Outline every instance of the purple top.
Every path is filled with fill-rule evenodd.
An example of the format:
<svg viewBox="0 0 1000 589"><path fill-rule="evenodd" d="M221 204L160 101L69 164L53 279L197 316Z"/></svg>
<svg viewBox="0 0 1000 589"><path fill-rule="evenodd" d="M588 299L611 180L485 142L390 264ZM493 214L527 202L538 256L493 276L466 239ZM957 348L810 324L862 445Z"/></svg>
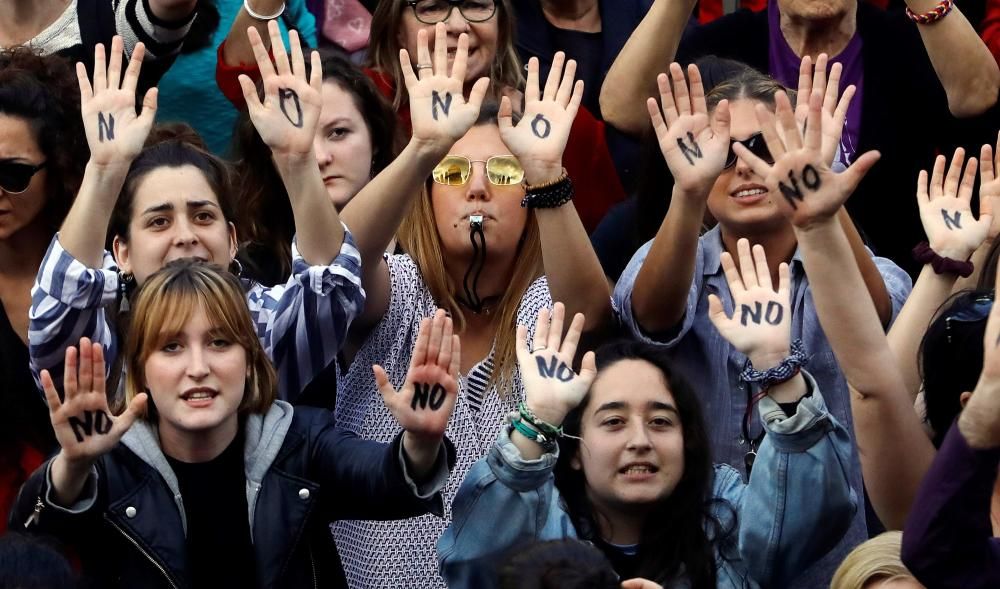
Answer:
<svg viewBox="0 0 1000 589"><path fill-rule="evenodd" d="M970 448L955 422L947 435L921 485L905 526L902 547L902 559L907 568L927 587L947 589L1000 588L1000 539L994 538L990 518L991 500L1000 462L1000 449L979 450Z"/></svg>
<svg viewBox="0 0 1000 589"><path fill-rule="evenodd" d="M830 63L839 62L843 66L839 90L841 94L848 85L855 85L856 93L849 108L837 160L846 167L852 163L857 149L861 123L863 84L862 40L857 31L841 53L830 58ZM790 89L797 88L801 57L794 52L780 30L780 15L776 0L769 0L768 10L769 32L769 65L770 75Z"/></svg>

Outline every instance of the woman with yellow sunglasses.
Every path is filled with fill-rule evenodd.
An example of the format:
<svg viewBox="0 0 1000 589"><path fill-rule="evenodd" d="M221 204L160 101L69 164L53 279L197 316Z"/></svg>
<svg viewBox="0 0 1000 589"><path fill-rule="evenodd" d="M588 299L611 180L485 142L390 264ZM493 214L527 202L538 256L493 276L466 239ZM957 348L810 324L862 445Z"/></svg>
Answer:
<svg viewBox="0 0 1000 589"><path fill-rule="evenodd" d="M363 261L363 286L367 294L366 309L353 323L345 350L354 355L343 365L336 410L338 424L374 440L390 439L396 428L379 400L378 388L388 382L399 387L409 365L419 322L442 308L450 314L463 344L459 399L447 433L457 448L457 465L445 491L445 518L426 516L398 522L337 522L334 532L350 585L372 587L445 587L437 571L435 544L450 520L450 503L469 468L491 448L496 429L524 396L515 355L516 324L531 325L540 308L551 307L553 299L567 301L566 314L586 313L589 332L604 324L610 316L610 289L571 201L572 185L564 176L562 156L582 94L582 82L574 82L575 63L560 54L547 81L539 82L537 60L530 63L523 115L514 121L510 99L480 108L490 81L480 78L466 100L463 95L469 37L461 35L455 53L448 54L445 25L438 24L432 60L426 32L420 31L415 69L405 51L400 52L413 123L413 137L398 157L342 210L348 227L362 219L378 218L380 232L366 231L356 239ZM397 231L404 255L383 256L384 249ZM386 370L375 382L370 365L377 363ZM405 581L391 571L408 571Z"/></svg>

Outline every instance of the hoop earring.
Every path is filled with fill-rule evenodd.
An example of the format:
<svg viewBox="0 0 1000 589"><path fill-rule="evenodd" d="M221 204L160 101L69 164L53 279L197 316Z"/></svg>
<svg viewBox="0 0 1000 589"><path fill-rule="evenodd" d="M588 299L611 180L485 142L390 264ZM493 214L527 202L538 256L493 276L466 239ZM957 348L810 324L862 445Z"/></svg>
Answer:
<svg viewBox="0 0 1000 589"><path fill-rule="evenodd" d="M236 275L237 277L242 278L242 276L244 269L241 263L238 258L233 258L230 265L230 271ZM234 271L233 266L236 266Z"/></svg>

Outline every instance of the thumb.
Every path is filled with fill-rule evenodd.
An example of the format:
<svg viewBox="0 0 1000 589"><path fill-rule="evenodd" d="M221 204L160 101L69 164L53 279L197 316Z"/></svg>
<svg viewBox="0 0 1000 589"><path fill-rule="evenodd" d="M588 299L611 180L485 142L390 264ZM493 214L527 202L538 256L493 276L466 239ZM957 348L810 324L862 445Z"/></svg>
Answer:
<svg viewBox="0 0 1000 589"><path fill-rule="evenodd" d="M148 395L145 393L138 393L132 400L124 412L115 419L113 428L115 431L115 435L119 437L125 433L134 423L139 418L146 414L148 402Z"/></svg>
<svg viewBox="0 0 1000 589"><path fill-rule="evenodd" d="M376 382L377 387L386 405L391 407L395 398L396 391L389 381L387 374L381 366L376 364L372 366L372 368Z"/></svg>
<svg viewBox="0 0 1000 589"><path fill-rule="evenodd" d="M849 193L853 193L857 186L869 171L880 158L881 154L876 150L872 150L865 153L855 160L855 162L846 170L842 174L846 182Z"/></svg>
<svg viewBox="0 0 1000 589"><path fill-rule="evenodd" d="M486 95L490 82L489 78L484 77L478 79L473 86L469 96L468 102L469 106L473 107L478 111L481 107Z"/></svg>
<svg viewBox="0 0 1000 589"><path fill-rule="evenodd" d="M512 109L511 102L508 96L503 96L498 110L498 125L501 135L509 132L512 127Z"/></svg>
<svg viewBox="0 0 1000 589"><path fill-rule="evenodd" d="M728 319L728 317L725 313L721 299L716 294L709 294L708 298L709 308L709 318L715 327L721 331L722 327Z"/></svg>
<svg viewBox="0 0 1000 589"><path fill-rule="evenodd" d="M144 124L151 126L155 118L158 102L158 88L154 87L148 90L145 95L143 101L142 110L139 118L143 121Z"/></svg>
<svg viewBox="0 0 1000 589"><path fill-rule="evenodd" d="M242 74L237 77L248 109L254 106L259 106L261 102L254 83L249 76Z"/></svg>
<svg viewBox="0 0 1000 589"><path fill-rule="evenodd" d="M713 114L711 122L711 127L714 134L720 137L725 141L728 141L730 137L730 132L731 116L729 108L729 101L724 99L718 103Z"/></svg>

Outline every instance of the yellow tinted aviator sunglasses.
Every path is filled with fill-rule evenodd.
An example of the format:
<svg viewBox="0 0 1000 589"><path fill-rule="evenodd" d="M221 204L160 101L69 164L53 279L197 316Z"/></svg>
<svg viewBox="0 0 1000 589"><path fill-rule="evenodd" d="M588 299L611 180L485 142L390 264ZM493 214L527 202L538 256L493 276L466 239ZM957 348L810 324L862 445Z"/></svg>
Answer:
<svg viewBox="0 0 1000 589"><path fill-rule="evenodd" d="M497 186L508 186L520 184L524 176L524 171L517 159L511 155L501 155L493 156L485 160L471 160L467 157L456 155L448 155L433 169L432 176L434 183L452 186L460 186L467 183L471 175L473 163L485 163L487 177L490 183Z"/></svg>

